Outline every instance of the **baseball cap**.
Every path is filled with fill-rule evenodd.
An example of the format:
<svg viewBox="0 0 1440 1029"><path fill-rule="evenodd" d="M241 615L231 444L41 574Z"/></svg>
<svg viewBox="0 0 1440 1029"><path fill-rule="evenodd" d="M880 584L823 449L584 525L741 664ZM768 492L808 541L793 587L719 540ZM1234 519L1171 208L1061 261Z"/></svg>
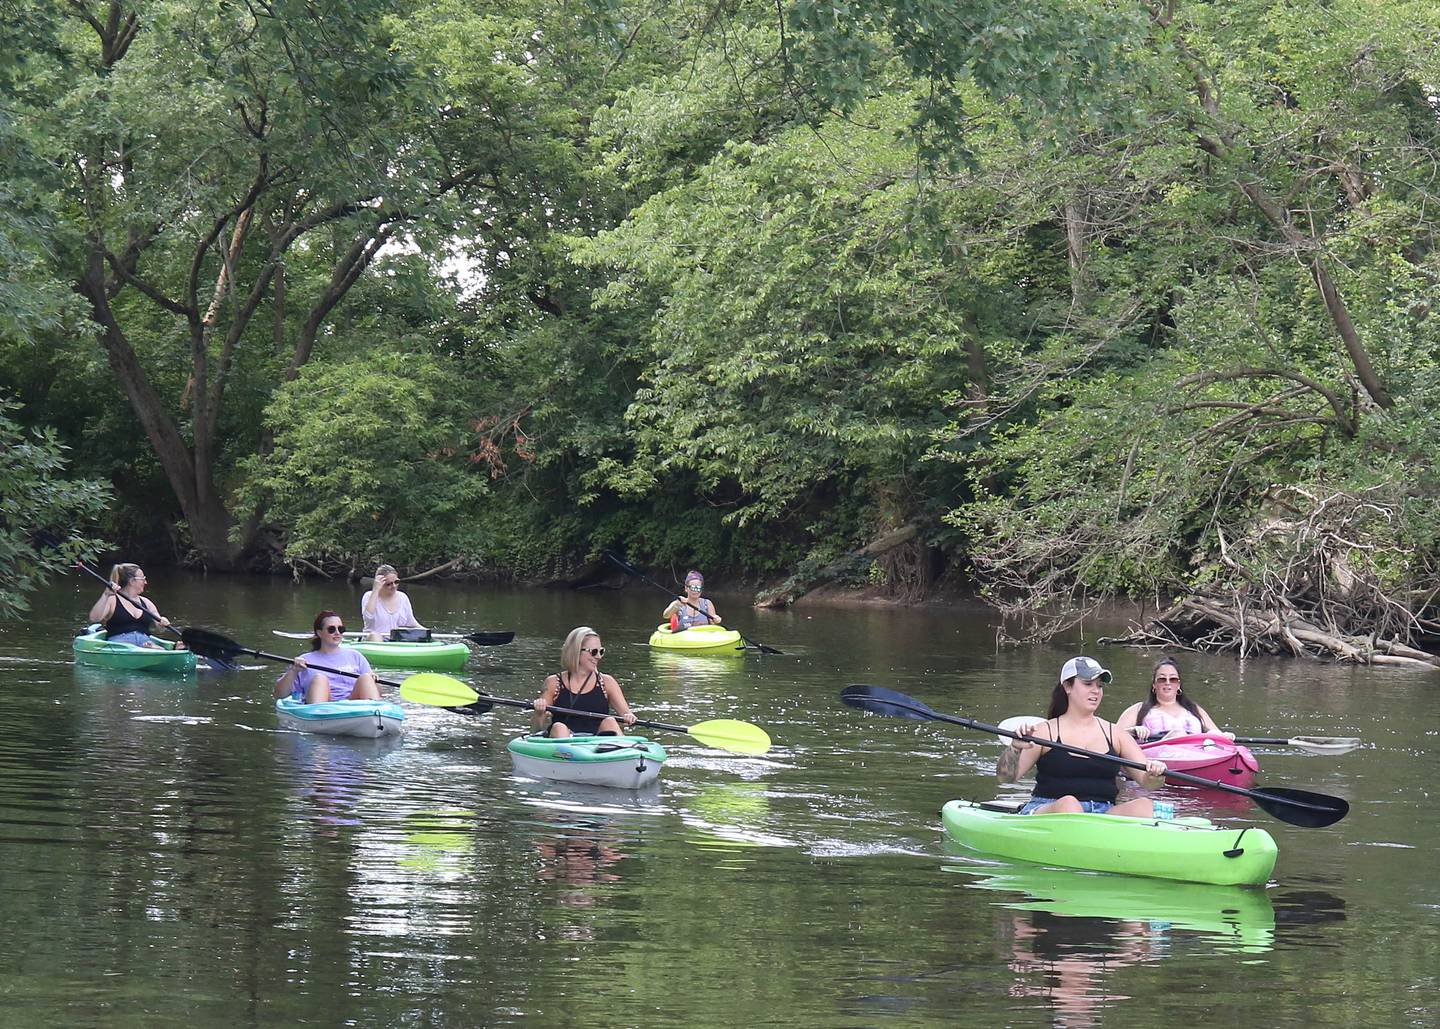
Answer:
<svg viewBox="0 0 1440 1029"><path fill-rule="evenodd" d="M1063 665L1060 675L1061 683L1076 677L1088 680L1093 680L1097 679L1107 684L1112 680L1112 674L1091 657L1079 656L1069 660Z"/></svg>

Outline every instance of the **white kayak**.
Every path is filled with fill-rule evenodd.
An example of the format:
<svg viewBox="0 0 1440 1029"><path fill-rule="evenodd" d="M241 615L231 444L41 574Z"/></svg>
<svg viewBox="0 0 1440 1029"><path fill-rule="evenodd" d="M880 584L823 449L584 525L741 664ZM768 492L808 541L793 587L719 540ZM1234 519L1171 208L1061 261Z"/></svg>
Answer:
<svg viewBox="0 0 1440 1029"><path fill-rule="evenodd" d="M307 704L285 697L276 700L277 719L282 728L303 732L367 738L397 736L403 733L404 710L398 705L384 701L353 699Z"/></svg>

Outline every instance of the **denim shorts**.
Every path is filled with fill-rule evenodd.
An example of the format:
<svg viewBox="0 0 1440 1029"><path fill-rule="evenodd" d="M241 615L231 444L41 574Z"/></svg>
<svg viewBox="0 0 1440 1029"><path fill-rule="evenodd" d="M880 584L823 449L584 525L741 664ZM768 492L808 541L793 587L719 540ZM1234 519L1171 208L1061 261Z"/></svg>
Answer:
<svg viewBox="0 0 1440 1029"><path fill-rule="evenodd" d="M107 635L107 641L112 642L125 643L139 646L143 646L152 642L151 638L145 633L137 631L113 635Z"/></svg>
<svg viewBox="0 0 1440 1029"><path fill-rule="evenodd" d="M1114 806L1113 802L1090 800L1080 801L1083 812L1088 813L1106 813ZM1019 814L1025 815L1033 813L1037 809L1053 802L1059 798L1047 798L1033 797L1020 809Z"/></svg>

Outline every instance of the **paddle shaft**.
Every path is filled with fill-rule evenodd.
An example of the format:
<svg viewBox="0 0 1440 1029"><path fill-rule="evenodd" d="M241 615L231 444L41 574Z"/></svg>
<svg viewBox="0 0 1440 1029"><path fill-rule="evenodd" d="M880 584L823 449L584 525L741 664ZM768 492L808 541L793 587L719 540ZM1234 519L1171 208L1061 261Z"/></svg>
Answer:
<svg viewBox="0 0 1440 1029"><path fill-rule="evenodd" d="M235 644L234 649L240 652L253 655L257 657L287 664L293 664L293 658ZM353 671L323 666L311 663L307 658L306 667L314 671L351 677L355 677ZM398 681L385 679L376 676L375 681L379 684L398 688L402 684Z"/></svg>
<svg viewBox="0 0 1440 1029"><path fill-rule="evenodd" d="M927 710L927 716L933 719L960 725L977 730L1060 750L1073 754L1142 770L1147 767L1146 762L1092 751L1056 740L1047 740L1024 735L974 720ZM1167 770L1164 777L1204 787L1216 789L1259 800L1273 800L1274 796L1219 781L1205 778L1184 772ZM1285 803L1322 810L1318 805L1310 805L1300 801L1284 800Z"/></svg>
<svg viewBox="0 0 1440 1029"><path fill-rule="evenodd" d="M678 596L661 584L645 575L637 569L607 551L604 555L624 572L652 585L709 619L712 618L709 614L683 596ZM776 649L749 639L743 633L739 633L741 639L748 645L764 653L781 653ZM723 624L719 619L710 624Z"/></svg>
<svg viewBox="0 0 1440 1029"><path fill-rule="evenodd" d="M528 708L533 710L533 702L503 698L480 694L477 699L476 703L487 703L524 709ZM689 727L638 718L631 724L652 728L683 733L689 733ZM546 713L551 712L595 718L605 718L595 712L552 705L546 705ZM619 721L619 716L613 716Z"/></svg>

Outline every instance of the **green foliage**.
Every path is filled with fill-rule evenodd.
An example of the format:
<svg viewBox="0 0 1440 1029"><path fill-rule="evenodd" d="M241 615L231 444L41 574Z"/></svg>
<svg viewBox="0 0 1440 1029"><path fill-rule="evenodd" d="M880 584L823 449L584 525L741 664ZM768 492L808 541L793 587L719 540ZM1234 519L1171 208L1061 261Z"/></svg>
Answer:
<svg viewBox="0 0 1440 1029"><path fill-rule="evenodd" d="M26 431L9 417L19 406L0 396L0 574L7 586L0 594L0 618L18 617L30 608L25 596L42 586L54 572L67 568L78 558L94 554L95 543L84 535L111 496L100 482L67 479L64 449L50 432Z"/></svg>
<svg viewBox="0 0 1440 1029"><path fill-rule="evenodd" d="M379 559L411 566L479 551L473 514L489 500L489 477L472 461L474 433L469 420L469 387L455 364L429 354L381 351L368 357L308 366L297 380L278 389L265 415L276 442L269 459L252 458L241 467L245 480L240 494L248 508L269 502L269 514L289 527L286 554L350 566L369 566Z"/></svg>

